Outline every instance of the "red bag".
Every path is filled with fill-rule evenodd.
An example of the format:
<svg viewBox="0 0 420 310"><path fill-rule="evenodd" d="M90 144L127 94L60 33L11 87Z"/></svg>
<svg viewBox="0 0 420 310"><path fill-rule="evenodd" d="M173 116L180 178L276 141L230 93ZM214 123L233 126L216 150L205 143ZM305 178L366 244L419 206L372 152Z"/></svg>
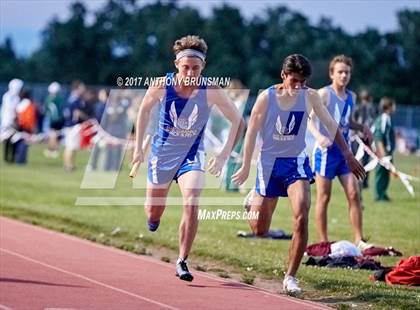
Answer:
<svg viewBox="0 0 420 310"><path fill-rule="evenodd" d="M420 256L412 256L407 259L402 259L395 268L391 271L385 276L385 280L387 284L397 284L415 286L420 286Z"/></svg>

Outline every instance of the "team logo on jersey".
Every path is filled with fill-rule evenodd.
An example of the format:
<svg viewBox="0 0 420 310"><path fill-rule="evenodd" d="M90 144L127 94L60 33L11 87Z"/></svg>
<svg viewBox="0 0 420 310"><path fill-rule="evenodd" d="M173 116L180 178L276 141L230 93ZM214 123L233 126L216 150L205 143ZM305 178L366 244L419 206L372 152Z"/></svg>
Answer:
<svg viewBox="0 0 420 310"><path fill-rule="evenodd" d="M167 129L171 134L175 136L190 137L197 135L198 131L195 129L191 129L196 122L199 114L197 105L195 104L193 109L190 115L186 118L179 118L176 109L175 105L175 101L173 101L170 108L169 113L170 118L173 124L173 127L167 127Z"/></svg>
<svg viewBox="0 0 420 310"><path fill-rule="evenodd" d="M281 121L280 114L277 118L276 125L276 131L273 135L273 139L282 141L286 141L293 140L296 135L298 134L301 123L303 118L304 112L298 111L293 111L289 113L289 115L288 119L284 127Z"/></svg>
<svg viewBox="0 0 420 310"><path fill-rule="evenodd" d="M348 126L351 112L351 110L349 106L345 114L342 114L339 107L339 103L338 103L335 105L334 118L339 125L340 127L344 128Z"/></svg>

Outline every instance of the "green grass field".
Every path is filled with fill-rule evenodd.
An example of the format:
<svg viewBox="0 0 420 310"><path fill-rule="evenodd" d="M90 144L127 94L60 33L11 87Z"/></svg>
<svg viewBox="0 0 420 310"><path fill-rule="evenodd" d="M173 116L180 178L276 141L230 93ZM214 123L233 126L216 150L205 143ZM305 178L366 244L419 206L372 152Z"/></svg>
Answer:
<svg viewBox="0 0 420 310"><path fill-rule="evenodd" d="M119 175L114 189L80 189L89 153L80 151L77 160L78 169L73 173L65 173L60 159L47 159L42 156L43 145L31 146L28 166L8 165L1 161L1 215L10 217L79 236L140 254L161 253L162 249L174 257L178 246L178 225L181 213L180 206L169 206L165 212L161 226L156 234L148 232L145 223L145 217L141 203L126 206L104 205L75 205L76 198L97 197L116 197L132 199L144 196L144 189L135 189L128 177L127 163ZM192 264L206 270L206 265L218 265L220 276L240 275L244 282L255 283L280 281L287 264L288 241L258 240L241 239L236 237L237 230L249 230L244 220L207 220L201 222L191 257ZM324 302L341 309L353 308L364 309L420 309L420 289L386 285L369 281L368 277L371 272L336 269L317 268L302 266L298 275L305 290L303 298ZM412 198L397 179L392 179L389 193L393 203L379 204L374 202L371 188L363 193L365 235L371 237L370 241L378 245L393 246L403 252L404 256L420 255L420 183L414 183L418 197ZM347 209L344 195L338 184L334 184L333 196L329 209L329 224L330 238L334 240L352 240L352 233L348 222ZM271 227L291 231L291 213L286 199L279 202ZM399 156L394 161L403 172L419 176L420 159L414 156L406 157ZM227 194L215 189L208 189L203 194L206 198L243 200L242 194L231 193ZM311 207L309 243L318 242ZM220 208L224 210L241 210L240 205L220 205L216 206L201 206L209 210ZM385 265L394 265L400 258L387 257L378 259ZM109 173L94 174L95 183L110 178ZM145 184L144 166L136 180L137 185ZM214 188L218 181L209 176L208 184ZM173 186L171 196L179 197L177 186ZM110 233L118 226L122 230L116 234ZM312 188L313 200L316 191ZM167 261L167 257L157 257Z"/></svg>

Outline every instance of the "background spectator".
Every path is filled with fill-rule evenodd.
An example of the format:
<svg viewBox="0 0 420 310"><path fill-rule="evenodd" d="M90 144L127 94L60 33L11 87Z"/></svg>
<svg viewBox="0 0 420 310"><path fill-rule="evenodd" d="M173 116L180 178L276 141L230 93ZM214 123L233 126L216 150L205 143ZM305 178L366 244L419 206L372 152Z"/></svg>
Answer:
<svg viewBox="0 0 420 310"><path fill-rule="evenodd" d="M48 133L48 143L47 148L44 152L45 157L57 158L59 154L58 150L59 148L58 142L59 132L63 127L64 123L63 110L63 104L64 104L62 96L60 95L61 85L56 82L52 82L48 87L48 91L49 95L46 99L45 104L46 115L45 116L46 124L45 129Z"/></svg>
<svg viewBox="0 0 420 310"><path fill-rule="evenodd" d="M72 84L70 97L69 97L68 101L63 110L65 133L64 167L67 172L72 172L75 168L75 153L80 147L80 131L81 127L80 124L84 118L84 112L82 111L84 104L82 97L86 89L85 84L79 81L74 81Z"/></svg>
<svg viewBox="0 0 420 310"><path fill-rule="evenodd" d="M12 135L10 132L10 130L15 128L16 114L16 109L20 101L19 94L24 84L22 80L18 79L14 79L9 82L8 87L8 91L4 94L2 98L1 115L0 132L2 135L4 134L8 135L4 137L4 158L6 162L14 163L15 147L11 141ZM9 131L9 134L6 132Z"/></svg>
<svg viewBox="0 0 420 310"><path fill-rule="evenodd" d="M387 97L383 97L380 102L380 106L382 113L376 119L374 125L374 134L377 156L381 158L392 155L395 149L395 138L394 127L392 123L391 116L395 111L396 107L395 101L392 99ZM390 201L390 199L386 192L389 185L390 177L390 171L378 164L376 168L375 181L375 201Z"/></svg>
<svg viewBox="0 0 420 310"><path fill-rule="evenodd" d="M33 134L36 130L37 125L36 114L36 106L31 97L31 92L27 89L23 89L20 94L21 101L19 103L16 109L17 114L16 121L16 126L18 133L15 134L13 138L15 146L15 163L20 164L26 164L27 160L28 144L26 140L27 138L26 136L21 134L22 133Z"/></svg>

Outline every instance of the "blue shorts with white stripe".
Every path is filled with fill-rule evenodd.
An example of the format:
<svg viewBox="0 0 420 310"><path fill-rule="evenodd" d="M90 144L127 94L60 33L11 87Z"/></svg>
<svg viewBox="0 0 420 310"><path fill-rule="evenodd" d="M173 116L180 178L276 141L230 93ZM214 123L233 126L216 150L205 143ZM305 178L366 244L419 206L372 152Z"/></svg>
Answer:
<svg viewBox="0 0 420 310"><path fill-rule="evenodd" d="M179 177L185 173L191 171L204 171L205 161L205 155L204 151L199 150L194 154L188 154L186 158L181 157L172 155L172 156L156 154L151 154L149 158L148 167L148 181L156 185L160 185L168 183L174 180L177 182Z"/></svg>
<svg viewBox="0 0 420 310"><path fill-rule="evenodd" d="M351 172L344 158L341 153L336 151L332 152L327 148L321 148L317 147L314 151L313 162L314 169L314 173L318 174L322 176L331 180L338 176L347 174Z"/></svg>
<svg viewBox="0 0 420 310"><path fill-rule="evenodd" d="M298 180L307 180L311 183L314 182L312 170L311 170L308 157L284 158L278 158L275 160L273 165L268 165L259 160L257 168L256 190L259 195L266 197L288 197L287 190L289 186Z"/></svg>

